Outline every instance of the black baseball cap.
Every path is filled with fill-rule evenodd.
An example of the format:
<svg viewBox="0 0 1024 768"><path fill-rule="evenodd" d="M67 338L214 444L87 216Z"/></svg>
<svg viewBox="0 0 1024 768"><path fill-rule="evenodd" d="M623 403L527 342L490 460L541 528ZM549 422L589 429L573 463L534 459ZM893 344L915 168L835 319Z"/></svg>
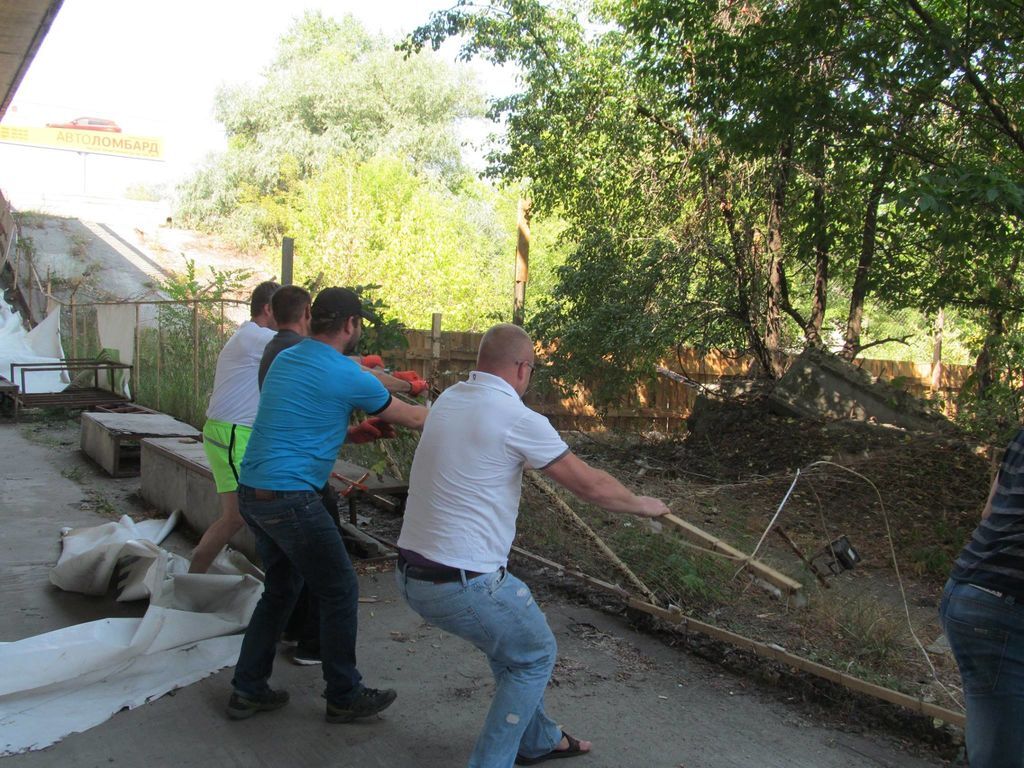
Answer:
<svg viewBox="0 0 1024 768"><path fill-rule="evenodd" d="M311 306L311 315L313 319L328 320L334 320L348 317L359 316L377 323L377 317L371 312L363 307L361 300L355 292L349 289L340 287L330 287L319 292Z"/></svg>

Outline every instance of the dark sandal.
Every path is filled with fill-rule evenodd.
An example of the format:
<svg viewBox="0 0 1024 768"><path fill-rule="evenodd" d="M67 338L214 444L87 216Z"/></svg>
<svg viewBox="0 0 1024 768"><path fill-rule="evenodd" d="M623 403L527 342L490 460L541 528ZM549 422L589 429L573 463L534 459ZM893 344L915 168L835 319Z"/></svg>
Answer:
<svg viewBox="0 0 1024 768"><path fill-rule="evenodd" d="M580 749L580 741L563 731L562 735L568 740L568 748L564 750L553 750L540 756L531 758L516 754L515 765L532 765L544 762L550 760L569 758L584 755L590 753Z"/></svg>

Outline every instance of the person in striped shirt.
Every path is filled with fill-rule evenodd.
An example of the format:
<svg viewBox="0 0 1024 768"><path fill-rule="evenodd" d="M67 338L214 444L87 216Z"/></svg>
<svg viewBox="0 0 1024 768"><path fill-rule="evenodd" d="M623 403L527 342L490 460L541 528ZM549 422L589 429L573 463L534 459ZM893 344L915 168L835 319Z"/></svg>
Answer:
<svg viewBox="0 0 1024 768"><path fill-rule="evenodd" d="M940 611L943 627L961 673L967 707L966 746L971 768L1024 768L1024 429L1020 429L1007 447L978 525L957 558L943 594Z"/></svg>

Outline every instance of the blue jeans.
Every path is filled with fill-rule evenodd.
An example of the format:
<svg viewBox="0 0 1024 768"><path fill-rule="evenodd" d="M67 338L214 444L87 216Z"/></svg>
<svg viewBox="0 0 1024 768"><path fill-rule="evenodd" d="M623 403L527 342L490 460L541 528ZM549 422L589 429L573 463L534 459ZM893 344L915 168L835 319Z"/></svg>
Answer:
<svg viewBox="0 0 1024 768"><path fill-rule="evenodd" d="M940 609L943 627L960 670L967 704L966 747L971 768L1024 768L1024 607L1012 597L999 597L969 585L949 580L946 585Z"/></svg>
<svg viewBox="0 0 1024 768"><path fill-rule="evenodd" d="M257 697L267 691L277 644L304 582L319 604L321 653L327 700L333 705L346 706L357 698L362 688L355 652L358 605L358 581L337 527L315 492L283 492L274 500L256 500L250 487L239 484L239 510L255 536L256 546L265 573L264 590L246 630L232 683L236 691L243 696Z"/></svg>
<svg viewBox="0 0 1024 768"><path fill-rule="evenodd" d="M398 586L410 607L428 622L473 644L487 655L496 684L495 696L469 762L469 768L512 768L517 752L527 757L535 757L554 750L562 738L561 729L544 713L544 693L556 660L557 644L545 618L525 584L503 569L467 580L439 584L405 577L401 570L396 571Z"/></svg>

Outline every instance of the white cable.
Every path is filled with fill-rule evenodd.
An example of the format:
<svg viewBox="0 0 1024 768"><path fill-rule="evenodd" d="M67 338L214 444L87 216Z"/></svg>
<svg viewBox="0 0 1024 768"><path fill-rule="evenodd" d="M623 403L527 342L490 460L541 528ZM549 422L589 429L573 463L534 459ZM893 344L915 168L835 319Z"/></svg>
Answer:
<svg viewBox="0 0 1024 768"><path fill-rule="evenodd" d="M888 541L894 569L899 587L909 631L912 637L923 655L935 681L958 707L965 709L964 705L949 688L940 679L927 651L918 637L914 629L902 577L900 572L891 528L881 495L875 484L867 477L849 468L830 461L821 460L811 463L806 469L819 465L829 465L843 470L852 474L868 483L876 493L887 532Z"/></svg>

